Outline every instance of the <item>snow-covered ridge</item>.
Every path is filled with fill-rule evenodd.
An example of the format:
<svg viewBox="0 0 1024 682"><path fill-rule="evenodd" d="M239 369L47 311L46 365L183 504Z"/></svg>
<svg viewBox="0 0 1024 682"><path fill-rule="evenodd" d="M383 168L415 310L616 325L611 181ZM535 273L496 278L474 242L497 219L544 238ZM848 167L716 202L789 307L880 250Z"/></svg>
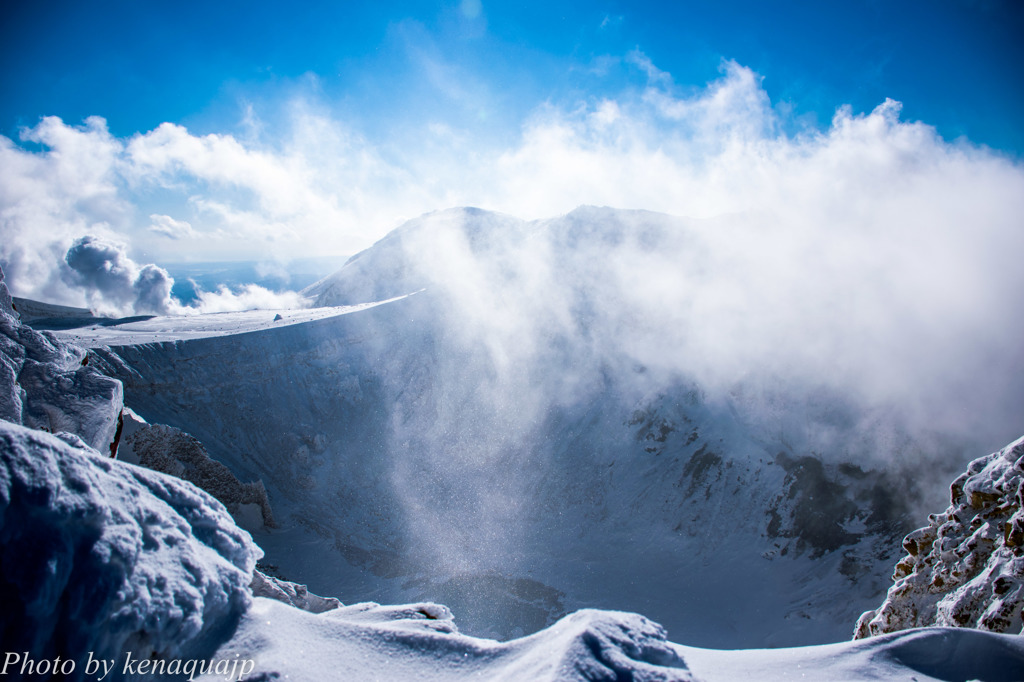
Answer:
<svg viewBox="0 0 1024 682"><path fill-rule="evenodd" d="M210 458L202 444L196 439L176 428L159 424L153 425L143 424L124 434L119 450L119 458L190 482L213 496L226 506L240 526L255 528L276 526L268 497L262 481L243 483L223 464Z"/></svg>
<svg viewBox="0 0 1024 682"><path fill-rule="evenodd" d="M257 569L253 573L251 588L254 596L273 599L312 613L321 613L342 607L340 600L332 597L322 597L309 592L306 586L277 578L266 574Z"/></svg>
<svg viewBox="0 0 1024 682"><path fill-rule="evenodd" d="M628 680L668 682L735 682L742 679L769 682L798 679L829 681L870 680L984 680L988 682L1017 682L1024 673L1024 639L964 629L937 628L888 634L870 640L799 648L737 651L693 648L668 641L663 627L637 614L589 610L573 613L541 632L505 643L459 635L446 608L431 604L413 604L400 607L358 604L314 615L266 599L256 599L233 638L216 654L223 659L239 652L259 651L254 679L292 679L354 682L411 679L442 682L482 679L500 682L564 682L604 680Z"/></svg>
<svg viewBox="0 0 1024 682"><path fill-rule="evenodd" d="M1023 634L1022 611L1024 604L1024 437L999 451L972 461L966 472L951 483L951 503L944 513L929 515L929 525L908 534L903 543L908 554L895 566L894 583L880 608L862 614L854 636L860 638L911 628L932 625L967 627L1002 633Z"/></svg>
<svg viewBox="0 0 1024 682"><path fill-rule="evenodd" d="M180 341L255 333L329 318L371 308L391 301L389 299L344 306L332 306L292 310L255 310L176 316L140 316L119 320L103 318L63 319L48 319L39 321L61 338L86 348Z"/></svg>

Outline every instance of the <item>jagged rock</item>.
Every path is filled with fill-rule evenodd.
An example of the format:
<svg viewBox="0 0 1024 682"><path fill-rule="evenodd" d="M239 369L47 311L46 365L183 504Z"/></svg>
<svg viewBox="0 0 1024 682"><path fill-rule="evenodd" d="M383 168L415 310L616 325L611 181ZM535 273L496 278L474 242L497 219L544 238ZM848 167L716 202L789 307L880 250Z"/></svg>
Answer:
<svg viewBox="0 0 1024 682"><path fill-rule="evenodd" d="M103 374L88 364L88 352L72 344L58 340L51 334L38 332L20 322L10 303L10 297L0 269L0 418L18 424L55 433L66 432L78 435L91 447L101 452L113 454L120 414L123 407L123 391L121 382Z"/></svg>
<svg viewBox="0 0 1024 682"><path fill-rule="evenodd" d="M257 569L253 573L251 588L254 596L271 598L283 602L312 613L321 613L338 608L343 605L338 599L331 597L322 597L309 592L306 586L267 575Z"/></svg>
<svg viewBox="0 0 1024 682"><path fill-rule="evenodd" d="M0 267L0 311L16 318L18 317L18 313L14 308L13 300L8 288L6 285L2 267Z"/></svg>
<svg viewBox="0 0 1024 682"><path fill-rule="evenodd" d="M856 626L855 639L911 628L933 625L975 628L994 632L1022 634L1024 595L1024 437L999 451L973 461L965 472L951 484L951 504L944 513L929 515L929 525L907 535L903 544L908 553L895 567L894 583L881 607L862 614Z"/></svg>
<svg viewBox="0 0 1024 682"><path fill-rule="evenodd" d="M248 519L248 508L251 504L257 509L261 524L268 527L276 526L267 494L261 481L242 483L227 466L209 457L203 445L197 439L175 427L159 424L143 424L124 437L124 443L138 459L138 463L142 466L187 480L209 493L223 503L242 527L254 525Z"/></svg>

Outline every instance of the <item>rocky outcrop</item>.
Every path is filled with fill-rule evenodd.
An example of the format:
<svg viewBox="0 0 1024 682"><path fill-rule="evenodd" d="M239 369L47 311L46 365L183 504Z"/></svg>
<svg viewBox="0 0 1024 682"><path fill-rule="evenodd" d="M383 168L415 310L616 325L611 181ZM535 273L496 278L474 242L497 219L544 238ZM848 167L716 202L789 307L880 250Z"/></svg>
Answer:
<svg viewBox="0 0 1024 682"><path fill-rule="evenodd" d="M1024 437L997 452L975 460L951 485L951 504L944 513L929 516L929 525L912 532L902 542L908 554L895 566L894 583L881 606L862 615L856 626L855 639L911 628L933 625L975 628L994 632L1022 634L1024 597Z"/></svg>
<svg viewBox="0 0 1024 682"><path fill-rule="evenodd" d="M225 506L240 525L250 528L254 525L276 526L267 494L262 481L243 483L222 463L211 458L202 444L197 439L175 427L159 424L143 424L124 438L124 444L137 459L141 466L187 480L216 498ZM257 516L260 523L252 524L251 516Z"/></svg>
<svg viewBox="0 0 1024 682"><path fill-rule="evenodd" d="M89 364L87 350L59 340L50 334L37 332L19 321L0 269L0 418L32 428L55 433L65 432L75 434L91 447L103 453L112 453L123 403L123 391L121 382L105 375Z"/></svg>

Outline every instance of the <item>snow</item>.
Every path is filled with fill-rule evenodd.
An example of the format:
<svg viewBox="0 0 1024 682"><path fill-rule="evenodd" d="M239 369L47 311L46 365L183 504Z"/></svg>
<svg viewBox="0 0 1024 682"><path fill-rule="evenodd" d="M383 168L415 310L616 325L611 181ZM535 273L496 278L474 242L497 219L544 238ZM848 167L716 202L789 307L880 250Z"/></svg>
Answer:
<svg viewBox="0 0 1024 682"><path fill-rule="evenodd" d="M344 306L332 306L293 310L256 310L175 316L141 316L119 320L90 318L90 324L69 327L67 322L54 324L51 329L58 337L86 348L180 341L250 333L330 318L355 312L390 302L386 300Z"/></svg>
<svg viewBox="0 0 1024 682"><path fill-rule="evenodd" d="M109 459L90 449L76 448L51 435L0 420L0 602L2 606L2 639L6 652L27 652L33 659L51 659L56 655L81 663L73 679L82 679L86 658L121 658L125 651L139 656L170 659L209 656L250 604L249 580L260 551L247 533L235 526L221 503L186 482Z"/></svg>
<svg viewBox="0 0 1024 682"><path fill-rule="evenodd" d="M865 641L786 649L730 651L694 648L669 642L663 627L637 614L590 610L573 613L534 635L502 643L458 634L447 610L432 603L385 607L373 603L352 605L315 615L267 599L256 598L233 637L218 650L217 659L238 657L255 661L253 679L338 680L353 681L406 679L448 681L474 679L518 681L633 680L728 682L806 679L820 682L874 679L917 681L978 679L996 682L1019 680L1024 676L1024 639L968 630L933 628L886 635Z"/></svg>
<svg viewBox="0 0 1024 682"><path fill-rule="evenodd" d="M1007 682L1024 679L1024 640L1018 637L951 628L928 628L887 634L870 640L788 649L733 651L685 649L684 656L697 678L709 682L747 679L762 681L804 679L824 682L873 679L924 682L928 680L984 680L990 682Z"/></svg>

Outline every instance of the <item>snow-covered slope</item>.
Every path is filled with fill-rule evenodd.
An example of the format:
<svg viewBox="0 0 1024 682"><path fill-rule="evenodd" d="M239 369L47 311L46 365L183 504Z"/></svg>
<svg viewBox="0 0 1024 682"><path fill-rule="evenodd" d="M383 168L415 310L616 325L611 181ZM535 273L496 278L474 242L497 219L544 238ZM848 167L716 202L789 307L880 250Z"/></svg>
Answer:
<svg viewBox="0 0 1024 682"><path fill-rule="evenodd" d="M951 484L951 503L944 513L929 515L929 525L909 534L902 543L908 554L896 565L893 584L881 606L862 615L854 635L859 638L928 625L967 627L996 632L1022 634L1022 608L1024 604L1024 437L997 452L973 461L965 472Z"/></svg>

